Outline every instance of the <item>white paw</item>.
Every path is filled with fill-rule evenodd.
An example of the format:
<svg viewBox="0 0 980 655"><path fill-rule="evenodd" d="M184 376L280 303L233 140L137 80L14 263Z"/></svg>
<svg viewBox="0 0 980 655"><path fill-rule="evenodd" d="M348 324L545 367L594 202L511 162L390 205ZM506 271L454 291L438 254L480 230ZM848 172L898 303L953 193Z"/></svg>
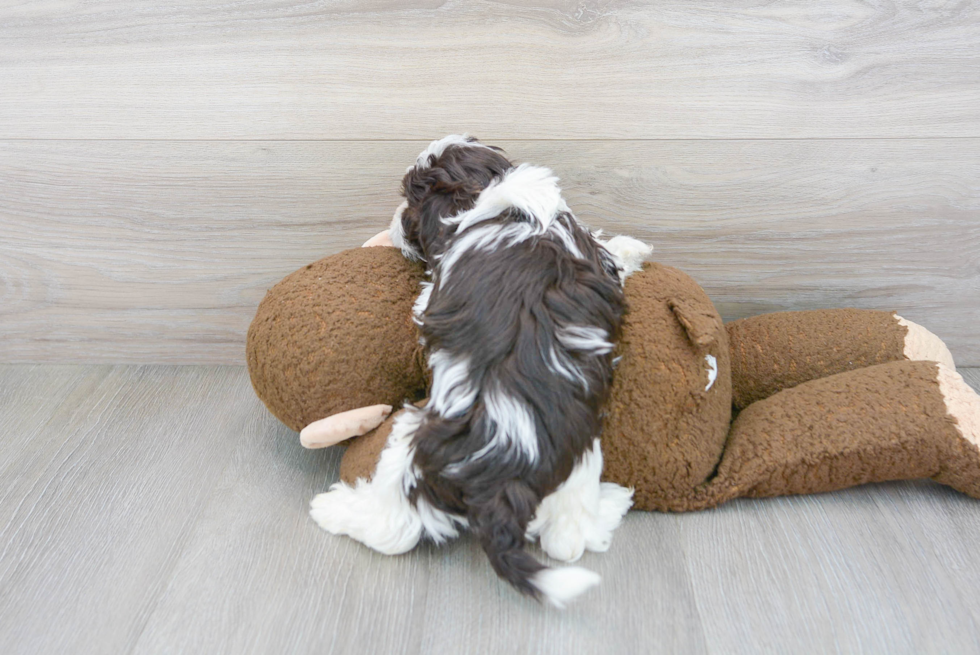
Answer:
<svg viewBox="0 0 980 655"><path fill-rule="evenodd" d="M586 549L595 552L605 552L610 546L613 532L620 524L623 518L632 505L633 501L633 490L614 483L604 482L601 485L599 507L592 530L587 533Z"/></svg>
<svg viewBox="0 0 980 655"><path fill-rule="evenodd" d="M322 528L334 535L346 535L383 554L398 554L406 552L415 546L421 537L422 525L417 512L400 493L392 493L386 489L373 487L362 480L354 488L342 482L332 486L329 492L319 494L312 499L310 506L310 517Z"/></svg>
<svg viewBox="0 0 980 655"><path fill-rule="evenodd" d="M608 251L613 255L621 269L621 281L633 273L640 270L644 261L649 257L653 250L652 246L631 237L619 234L603 244Z"/></svg>
<svg viewBox="0 0 980 655"><path fill-rule="evenodd" d="M562 497L547 497L540 507L537 514L528 531L530 537L538 536L542 548L549 557L566 562L573 562L579 559L585 551L604 552L610 547L613 533L632 504L632 490L610 483L601 483L598 498L576 497L566 494Z"/></svg>
<svg viewBox="0 0 980 655"><path fill-rule="evenodd" d="M565 562L575 562L583 555L586 544L586 539L577 521L560 519L547 524L540 534L541 547L548 556L554 559Z"/></svg>
<svg viewBox="0 0 980 655"><path fill-rule="evenodd" d="M345 492L344 487L316 495L310 502L310 516L320 527L331 534L340 535L348 534L344 526L349 522L349 518L346 505L341 499Z"/></svg>

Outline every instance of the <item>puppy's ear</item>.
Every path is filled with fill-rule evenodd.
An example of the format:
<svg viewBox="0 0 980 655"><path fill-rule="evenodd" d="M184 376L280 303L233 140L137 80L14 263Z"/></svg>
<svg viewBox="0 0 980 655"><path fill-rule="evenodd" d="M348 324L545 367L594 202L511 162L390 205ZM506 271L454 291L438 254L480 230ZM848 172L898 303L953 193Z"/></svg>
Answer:
<svg viewBox="0 0 980 655"><path fill-rule="evenodd" d="M440 196L457 204L470 202L472 198L478 195L482 189L478 182L467 177L456 179L444 168L437 166L420 170L413 168L409 170L403 178L402 187L403 194L410 204L417 206L430 199L434 196Z"/></svg>
<svg viewBox="0 0 980 655"><path fill-rule="evenodd" d="M418 206L410 201L408 205L401 214L402 242L414 251L419 251L421 225L421 217L419 211Z"/></svg>
<svg viewBox="0 0 980 655"><path fill-rule="evenodd" d="M425 169L421 171L412 166L406 173L402 181L402 194L408 202L410 206L416 206L421 203L422 199L427 195L431 182L426 174L432 169Z"/></svg>

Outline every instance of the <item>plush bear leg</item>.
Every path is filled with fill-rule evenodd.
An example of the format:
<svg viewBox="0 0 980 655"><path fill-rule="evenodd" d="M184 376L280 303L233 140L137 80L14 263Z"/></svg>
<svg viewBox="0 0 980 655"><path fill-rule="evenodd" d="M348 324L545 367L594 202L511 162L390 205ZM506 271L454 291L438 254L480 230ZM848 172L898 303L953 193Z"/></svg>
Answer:
<svg viewBox="0 0 980 655"><path fill-rule="evenodd" d="M924 328L890 312L848 309L774 313L738 320L726 325L730 343L732 363L733 404L738 410L780 391L811 380L892 361L917 360L936 361L954 369L952 356L939 338Z"/></svg>
<svg viewBox="0 0 980 655"><path fill-rule="evenodd" d="M805 383L748 406L734 422L717 475L689 498L679 500L676 509L694 509L711 506L737 496L769 496L829 491L871 482L929 477L975 497L980 497L980 398L954 370L936 362L904 361L884 364Z"/></svg>
<svg viewBox="0 0 980 655"><path fill-rule="evenodd" d="M976 452L980 445L980 397L963 379L959 374L944 365L940 365L938 377L940 389L949 415L956 419L955 425L960 438L949 445L953 455L934 479L973 497L980 498L980 466L977 462Z"/></svg>

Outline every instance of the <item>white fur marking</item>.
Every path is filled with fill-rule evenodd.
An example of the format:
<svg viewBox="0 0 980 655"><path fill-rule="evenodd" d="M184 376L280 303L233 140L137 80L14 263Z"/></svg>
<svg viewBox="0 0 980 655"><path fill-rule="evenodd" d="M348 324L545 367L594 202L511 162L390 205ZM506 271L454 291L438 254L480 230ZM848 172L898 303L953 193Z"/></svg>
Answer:
<svg viewBox="0 0 980 655"><path fill-rule="evenodd" d="M437 140L432 141L427 148L418 155L414 168L418 170L424 170L429 168L430 164L430 157L438 158L451 146L482 148L488 148L490 147L476 141L469 141L469 135L465 134L460 135L452 134ZM413 166L409 166L406 170L407 173L412 170Z"/></svg>
<svg viewBox="0 0 980 655"><path fill-rule="evenodd" d="M708 383L705 389L706 392L711 389L717 378L718 372L717 359L709 354L705 356L705 360L708 366Z"/></svg>
<svg viewBox="0 0 980 655"><path fill-rule="evenodd" d="M580 383L585 391L588 392L588 381L575 364L567 359L564 354L558 351L552 343L549 348L548 364L552 372L565 378L570 381Z"/></svg>
<svg viewBox="0 0 980 655"><path fill-rule="evenodd" d="M508 247L546 233L553 233L573 256L581 258L582 254L575 244L566 226L555 220L559 213L568 211L567 205L562 197L557 178L546 168L523 164L510 170L482 191L473 208L455 216L442 219L446 224L457 224L457 238L441 260L439 288L447 284L451 269L461 256L471 249L486 250ZM513 223L504 225L478 226L481 222L495 218L509 208L515 208L533 219L532 223Z"/></svg>
<svg viewBox="0 0 980 655"><path fill-rule="evenodd" d="M397 416L387 443L371 480L359 479L353 487L343 482L334 483L328 492L319 494L312 499L310 514L320 527L334 535L347 535L377 551L386 554L405 553L417 544L421 536L423 524L418 512L409 502L407 496L417 480L412 464L414 451L411 445L411 439L421 422L423 414L414 408L406 407L406 411Z"/></svg>
<svg viewBox="0 0 980 655"><path fill-rule="evenodd" d="M421 254L405 241L402 223L402 217L403 213L408 206L407 200L401 203L396 209L389 227L389 237L393 245L401 250L403 256L412 261L416 261L421 259Z"/></svg>
<svg viewBox="0 0 980 655"><path fill-rule="evenodd" d="M439 269L439 289L446 288L451 270L458 260L469 250L494 250L501 247L509 247L534 237L537 233L536 229L528 223L513 223L504 225L493 225L478 227L470 230L457 237L449 249L441 257Z"/></svg>
<svg viewBox="0 0 980 655"><path fill-rule="evenodd" d="M494 218L507 209L516 208L539 223L538 233L542 233L550 227L559 211L567 210L567 206L562 198L558 180L548 168L524 164L508 170L501 178L488 185L480 194L473 208L455 216L444 219L447 223L458 224L458 232L464 231L480 222Z"/></svg>
<svg viewBox="0 0 980 655"><path fill-rule="evenodd" d="M573 257L582 259L583 255L581 251L575 243L569 228L560 221L555 221L549 229L549 233L559 238L565 248ZM571 214L568 214L571 220L575 220Z"/></svg>
<svg viewBox="0 0 980 655"><path fill-rule="evenodd" d="M564 609L566 605L591 587L597 586L601 581L601 576L591 571L578 567L565 567L563 568L550 568L542 569L531 578L531 584L540 591L544 598L551 604L560 609Z"/></svg>
<svg viewBox="0 0 980 655"><path fill-rule="evenodd" d="M603 464L600 442L597 438L593 443L593 448L585 453L568 478L554 492L543 499L528 527L527 536L532 540L539 538L543 549L552 558L570 562L578 560L586 549L595 552L605 552L610 546L613 533L632 504L633 491L613 483L600 482Z"/></svg>
<svg viewBox="0 0 980 655"><path fill-rule="evenodd" d="M478 452L498 449L509 450L515 447L526 455L532 464L538 460L538 445L534 419L530 411L523 402L504 393L498 387L488 391L484 396L484 404L488 418L493 422L495 428L488 444ZM474 453L473 458L477 460L478 454Z"/></svg>
<svg viewBox="0 0 980 655"><path fill-rule="evenodd" d="M450 539L456 538L460 534L457 526L468 527L468 521L463 517L453 515L437 509L430 505L425 499L420 497L418 501L417 508L421 522L427 536L437 545L441 545Z"/></svg>
<svg viewBox="0 0 980 655"><path fill-rule="evenodd" d="M440 350L431 353L429 357L429 366L433 372L433 382L427 408L446 418L456 417L466 412L472 405L476 398L478 391L470 381L469 357L455 359L448 351Z"/></svg>
<svg viewBox="0 0 980 655"><path fill-rule="evenodd" d="M359 479L353 487L343 482L334 483L328 492L316 495L311 502L310 514L320 527L334 535L346 535L381 553L392 555L406 552L416 546L423 531L438 545L458 535L458 526L467 526L465 518L453 516L433 507L422 497L414 508L407 498L418 479L418 471L413 464L414 452L411 441L424 416L423 412L407 404L405 410L397 416L387 443L371 480Z"/></svg>
<svg viewBox="0 0 980 655"><path fill-rule="evenodd" d="M622 284L628 276L642 269L643 262L649 257L653 250L651 246L631 237L620 235L606 241L599 241L613 257L620 271L620 280Z"/></svg>
<svg viewBox="0 0 980 655"><path fill-rule="evenodd" d="M422 325L422 318L428 306L430 300L433 287L433 283L428 281L422 281L421 284L422 289L413 306L413 319L416 324Z"/></svg>
<svg viewBox="0 0 980 655"><path fill-rule="evenodd" d="M605 330L592 326L573 326L556 329L556 335L560 343L569 350L587 352L596 355L603 355L612 351L614 345L607 340L608 334Z"/></svg>

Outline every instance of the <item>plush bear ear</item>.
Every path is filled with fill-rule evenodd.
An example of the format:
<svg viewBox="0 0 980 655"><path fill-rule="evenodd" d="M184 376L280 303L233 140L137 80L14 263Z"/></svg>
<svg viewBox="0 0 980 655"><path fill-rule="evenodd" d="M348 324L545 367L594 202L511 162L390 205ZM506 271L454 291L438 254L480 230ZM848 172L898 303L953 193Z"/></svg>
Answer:
<svg viewBox="0 0 980 655"><path fill-rule="evenodd" d="M700 349L706 349L717 343L721 331L723 327L717 313L708 310L713 308L702 303L693 303L685 299L668 299L668 306L683 327L691 343Z"/></svg>

